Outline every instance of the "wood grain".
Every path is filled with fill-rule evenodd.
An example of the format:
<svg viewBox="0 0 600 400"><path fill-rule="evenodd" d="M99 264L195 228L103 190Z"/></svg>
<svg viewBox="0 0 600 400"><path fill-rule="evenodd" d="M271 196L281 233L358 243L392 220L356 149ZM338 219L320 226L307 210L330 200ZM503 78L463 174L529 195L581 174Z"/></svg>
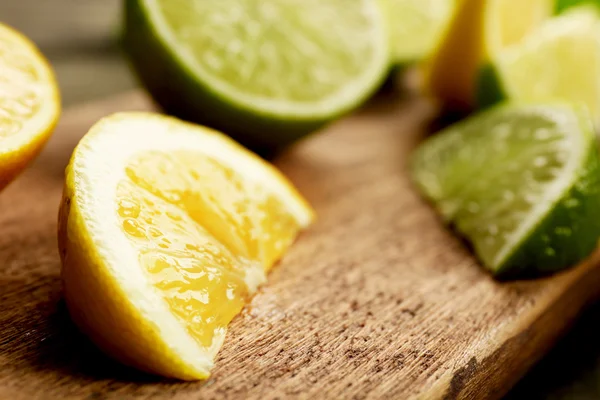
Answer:
<svg viewBox="0 0 600 400"><path fill-rule="evenodd" d="M479 268L462 243L445 230L425 202L415 193L406 171L407 155L426 132L425 123L432 111L425 102L414 99L380 101L298 144L275 162L293 180L317 210L319 219L315 226L302 236L241 316L234 320L212 376L207 382L183 383L162 380L124 368L101 355L72 325L61 298L60 267L56 246L56 217L65 165L76 142L98 118L116 110L152 108L141 93L132 93L68 111L44 153L29 170L0 196L0 260L0 397L4 399L262 399L304 398L499 399L555 341L586 303L597 295L600 282L599 252L577 268L546 279L498 284Z"/></svg>

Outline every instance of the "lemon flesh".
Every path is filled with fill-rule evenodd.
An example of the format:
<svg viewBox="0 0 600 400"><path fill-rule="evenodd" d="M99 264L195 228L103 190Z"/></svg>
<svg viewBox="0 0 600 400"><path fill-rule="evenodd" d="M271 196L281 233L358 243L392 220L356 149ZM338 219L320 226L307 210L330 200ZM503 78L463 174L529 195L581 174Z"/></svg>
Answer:
<svg viewBox="0 0 600 400"><path fill-rule="evenodd" d="M215 356L223 343L228 325L266 279L266 274L290 246L301 229L307 226L313 217L310 207L275 169L220 134L166 117L141 114L127 114L107 118L79 144L70 165L61 215L61 243L66 297L74 320L106 351L126 363L158 374L184 379L198 379L208 377ZM118 151L111 159L98 151L121 143L116 133L125 134L122 130L139 132L138 139L146 141ZM108 287L89 288L90 274L103 276ZM110 322L94 316L116 314L121 317L121 322ZM110 331L123 331L122 323L133 337L125 338ZM91 292L96 298L94 306L87 303ZM129 133L130 140L137 135Z"/></svg>
<svg viewBox="0 0 600 400"><path fill-rule="evenodd" d="M21 34L7 26L0 24L0 190L9 183L24 169L39 152L49 137L58 119L60 112L59 92L52 69L34 44Z"/></svg>

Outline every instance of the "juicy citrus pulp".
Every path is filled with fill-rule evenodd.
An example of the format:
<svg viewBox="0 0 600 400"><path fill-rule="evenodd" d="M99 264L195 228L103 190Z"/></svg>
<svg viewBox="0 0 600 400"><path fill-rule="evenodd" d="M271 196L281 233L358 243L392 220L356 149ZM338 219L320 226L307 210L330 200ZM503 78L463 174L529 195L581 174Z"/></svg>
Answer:
<svg viewBox="0 0 600 400"><path fill-rule="evenodd" d="M126 0L125 43L137 72L157 101L172 114L220 129L245 143L277 146L289 143L358 105L376 89L385 76L388 65L387 36L381 12L375 0L295 1L280 0L264 2L249 0L191 1L187 0Z"/></svg>
<svg viewBox="0 0 600 400"><path fill-rule="evenodd" d="M60 104L58 88L52 70L39 51L27 38L7 26L0 24L0 190L20 173L38 153L50 135L58 119L60 112Z"/></svg>
<svg viewBox="0 0 600 400"><path fill-rule="evenodd" d="M392 63L397 64L403 64L420 60L429 54L441 36L451 16L457 0L379 0L381 4L388 21L389 38Z"/></svg>
<svg viewBox="0 0 600 400"><path fill-rule="evenodd" d="M167 117L141 114L117 114L98 123L78 146L69 165L60 220L66 298L75 321L105 350L127 363L155 373L185 379L206 378L224 338L227 326L265 279L267 272L293 242L299 231L310 223L313 217L311 209L290 184L272 167L222 135L204 128L192 126ZM106 320L101 316L119 314L120 320ZM101 277L94 285L92 277ZM130 337L118 334L126 330Z"/></svg>
<svg viewBox="0 0 600 400"><path fill-rule="evenodd" d="M473 107L475 100L475 84L479 68L488 60L502 50L515 44L541 24L552 12L552 0L533 0L524 2L520 0L461 0L445 34L425 66L426 83L425 88L431 95L436 97L451 108L466 109Z"/></svg>
<svg viewBox="0 0 600 400"><path fill-rule="evenodd" d="M585 109L567 105L545 105L525 104L499 106L450 127L423 143L414 156L412 166L414 180L425 195L432 201L443 218L470 241L483 265L495 274L506 276L533 275L570 266L589 254L600 236L600 167L597 146L590 119Z"/></svg>
<svg viewBox="0 0 600 400"><path fill-rule="evenodd" d="M560 16L549 20L539 29L527 37L519 44L498 54L489 66L481 71L478 83L478 104L485 106L506 98L528 101L540 101L559 99L587 104L596 123L600 123L600 19L595 8L585 6L573 9Z"/></svg>

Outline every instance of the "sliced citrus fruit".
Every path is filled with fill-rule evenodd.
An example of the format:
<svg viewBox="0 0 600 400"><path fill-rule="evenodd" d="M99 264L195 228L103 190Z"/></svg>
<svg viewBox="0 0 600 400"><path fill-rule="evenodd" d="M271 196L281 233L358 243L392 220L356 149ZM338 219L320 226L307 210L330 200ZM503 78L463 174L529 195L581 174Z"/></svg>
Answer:
<svg viewBox="0 0 600 400"><path fill-rule="evenodd" d="M59 92L53 72L43 56L32 42L20 33L5 25L0 24L0 190L9 183L22 171L39 152L51 134L60 114L60 103Z"/></svg>
<svg viewBox="0 0 600 400"><path fill-rule="evenodd" d="M425 90L431 95L439 99L450 108L461 109L471 109L475 103L475 84L479 68L494 55L500 51L517 43L549 17L553 10L553 0L532 0L524 2L520 0L461 0L444 36L425 65Z"/></svg>
<svg viewBox="0 0 600 400"><path fill-rule="evenodd" d="M477 97L479 106L487 106L508 98L527 101L541 101L557 99L583 103L589 107L596 124L600 126L600 18L597 8L590 6L580 6L548 21L517 45L500 53L485 67L479 73Z"/></svg>
<svg viewBox="0 0 600 400"><path fill-rule="evenodd" d="M168 117L146 113L123 113L108 117L94 126L77 147L68 166L63 200L59 218L59 242L63 266L62 273L66 300L74 321L105 351L125 363L156 374L183 379L199 379L208 377L215 356L223 342L228 324L265 280L266 274L292 243L299 232L313 221L313 211L287 180L276 169L220 133Z"/></svg>
<svg viewBox="0 0 600 400"><path fill-rule="evenodd" d="M392 63L400 66L420 60L427 56L439 40L451 16L457 0L379 0L386 16L388 21L389 38Z"/></svg>
<svg viewBox="0 0 600 400"><path fill-rule="evenodd" d="M316 129L359 105L377 89L387 74L389 55L384 18L375 0L306 0L302 1L274 0L270 1L238 0L200 1L178 0L126 0L124 42L136 71L146 87L160 105L171 114L221 130L247 145L261 150L283 146Z"/></svg>
<svg viewBox="0 0 600 400"><path fill-rule="evenodd" d="M425 141L415 153L412 166L414 180L425 195L433 202L441 216L472 244L477 255L485 267L497 276L508 277L533 276L572 266L590 253L595 247L600 236L600 162L592 123L585 107L577 107L560 103L552 105L525 104L517 105L511 104L498 106L454 125Z"/></svg>

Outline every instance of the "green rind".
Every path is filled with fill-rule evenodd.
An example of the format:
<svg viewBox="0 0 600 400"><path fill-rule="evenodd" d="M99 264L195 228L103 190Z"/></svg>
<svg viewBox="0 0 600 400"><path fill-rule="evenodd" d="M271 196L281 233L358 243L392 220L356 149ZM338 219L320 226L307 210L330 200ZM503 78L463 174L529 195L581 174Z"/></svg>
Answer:
<svg viewBox="0 0 600 400"><path fill-rule="evenodd" d="M122 42L134 71L144 86L161 108L168 113L183 119L209 126L224 132L239 142L262 155L269 155L334 120L362 104L383 83L387 71L382 69L379 80L374 82L370 91L366 91L362 96L336 113L325 117L314 116L302 117L281 116L249 109L222 95L201 79L181 61L175 52L158 34L143 4L144 0L124 0L124 30Z"/></svg>
<svg viewBox="0 0 600 400"><path fill-rule="evenodd" d="M576 6L590 4L596 6L600 9L600 0L556 0L555 5L555 14L560 14L571 8Z"/></svg>
<svg viewBox="0 0 600 400"><path fill-rule="evenodd" d="M180 62L171 50L155 32L148 17L143 11L139 0L125 0L125 27L123 37L123 43L134 71L143 85L162 109L167 113L186 120L210 126L226 133L244 145L260 153L269 153L279 147L283 147L326 124L330 120L301 121L292 121L262 116L232 104L194 76L196 75Z"/></svg>
<svg viewBox="0 0 600 400"><path fill-rule="evenodd" d="M509 97L502 83L501 73L495 65L491 63L487 63L480 68L477 78L475 95L477 107L480 109L488 108L501 102L509 98Z"/></svg>
<svg viewBox="0 0 600 400"><path fill-rule="evenodd" d="M591 140L577 180L560 200L550 213L543 218L535 229L510 257L492 273L500 279L511 279L517 277L534 277L555 272L576 264L584 259L596 248L600 234L600 162L596 142ZM556 227L569 227L572 233L567 236L556 233ZM592 134L591 127L586 127ZM551 253L546 251L552 249Z"/></svg>

